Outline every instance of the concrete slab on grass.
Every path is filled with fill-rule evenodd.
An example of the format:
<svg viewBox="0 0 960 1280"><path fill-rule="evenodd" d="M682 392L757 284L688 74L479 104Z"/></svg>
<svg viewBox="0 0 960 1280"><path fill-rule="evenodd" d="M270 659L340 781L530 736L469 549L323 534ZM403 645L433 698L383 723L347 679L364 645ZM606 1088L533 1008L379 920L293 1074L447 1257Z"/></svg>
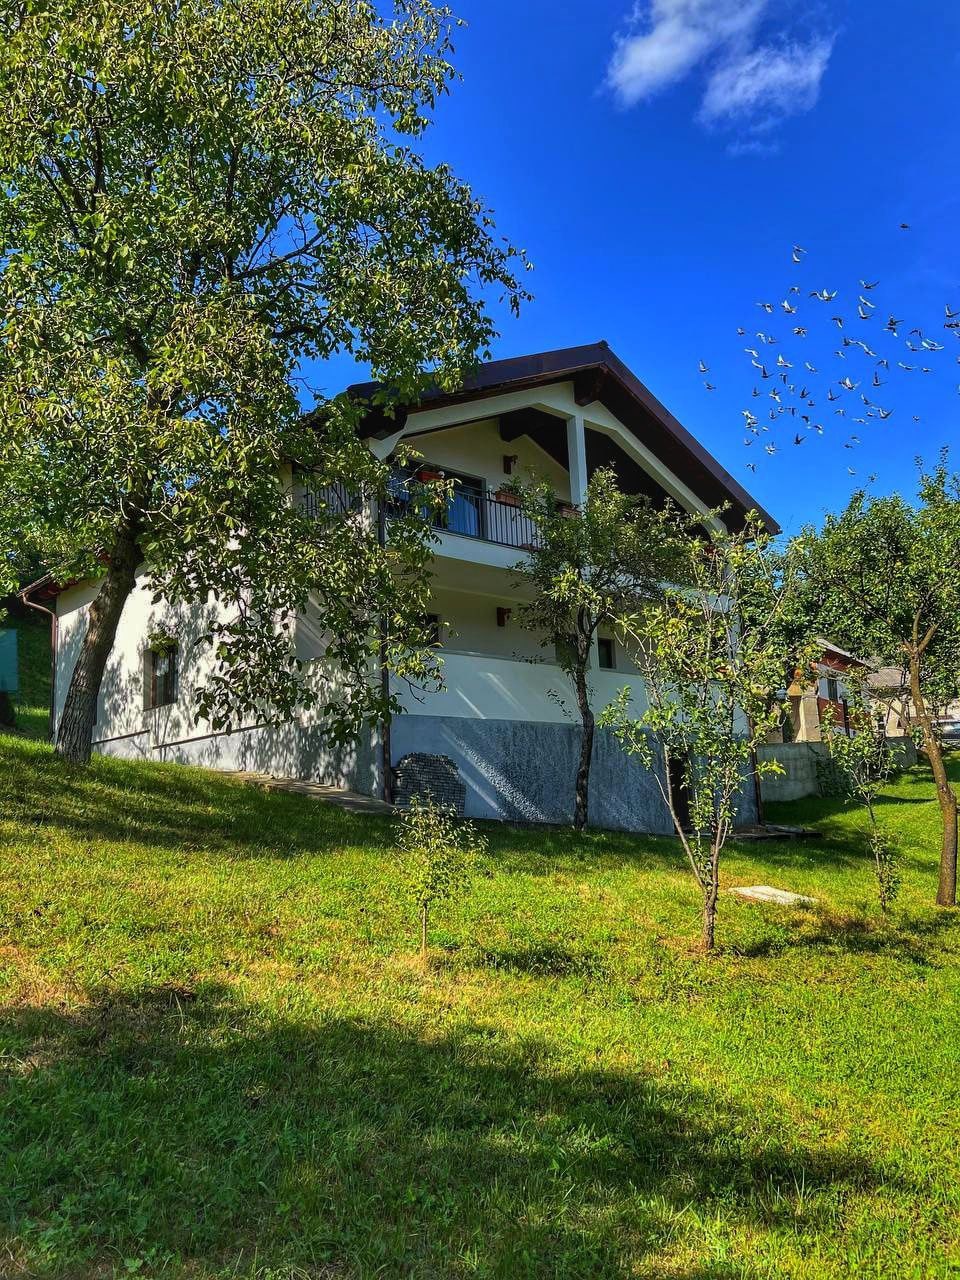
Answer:
<svg viewBox="0 0 960 1280"><path fill-rule="evenodd" d="M816 899L791 892L764 885L746 886L732 888L729 892L750 901L767 902L779 905L798 906L811 906L816 904Z"/></svg>

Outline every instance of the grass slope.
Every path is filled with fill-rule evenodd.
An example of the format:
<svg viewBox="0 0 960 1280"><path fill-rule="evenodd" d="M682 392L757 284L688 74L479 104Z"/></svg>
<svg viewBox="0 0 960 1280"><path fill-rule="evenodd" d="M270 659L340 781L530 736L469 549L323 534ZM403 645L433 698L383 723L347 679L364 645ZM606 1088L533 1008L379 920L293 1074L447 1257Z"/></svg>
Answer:
<svg viewBox="0 0 960 1280"><path fill-rule="evenodd" d="M437 920L437 968L425 978L414 964L415 923L395 879L389 821L342 813L295 796L261 793L203 771L98 759L84 772L64 767L39 743L0 738L0 989L0 1275L48 1278L134 1275L192 1280L405 1277L696 1277L932 1277L960 1274L960 1157L957 1140L960 925L933 907L937 809L923 770L904 776L882 802L883 820L903 838L907 863L902 905L889 925L878 918L857 815L815 805L822 840L734 849L724 869L728 883L771 883L817 895L819 908L799 913L723 900L723 955L707 963L695 953L698 901L673 841L492 827L484 874L468 897Z"/></svg>

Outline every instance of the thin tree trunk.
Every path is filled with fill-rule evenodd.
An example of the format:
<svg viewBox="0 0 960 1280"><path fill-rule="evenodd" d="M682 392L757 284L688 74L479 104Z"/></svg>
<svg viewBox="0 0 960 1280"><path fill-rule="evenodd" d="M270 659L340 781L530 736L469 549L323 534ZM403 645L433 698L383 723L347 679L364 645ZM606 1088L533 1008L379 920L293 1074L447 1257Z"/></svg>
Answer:
<svg viewBox="0 0 960 1280"><path fill-rule="evenodd" d="M420 955L422 967L426 970L429 964L427 939L428 941L428 911L426 905L421 908L421 925L420 948Z"/></svg>
<svg viewBox="0 0 960 1280"><path fill-rule="evenodd" d="M579 831L585 828L588 817L589 783L593 744L595 735L595 718L590 702L585 670L578 666L574 679L577 699L582 725L580 751L575 788L574 829Z"/></svg>
<svg viewBox="0 0 960 1280"><path fill-rule="evenodd" d="M942 818L942 835L937 904L943 906L956 906L958 835L958 812L957 799L948 779L940 746L936 739L930 714L922 693L920 678L920 654L915 645L910 652L911 701L922 728L925 748L937 788L937 796Z"/></svg>
<svg viewBox="0 0 960 1280"><path fill-rule="evenodd" d="M80 764L89 763L99 693L105 667L112 649L123 608L134 586L136 570L140 560L137 526L126 520L119 530L109 557L109 565L98 592L89 608L86 634L72 674L57 732L56 751L64 760Z"/></svg>
<svg viewBox="0 0 960 1280"><path fill-rule="evenodd" d="M718 895L718 886L715 874L710 883L704 886L703 929L702 935L703 949L708 954L715 950L715 935Z"/></svg>

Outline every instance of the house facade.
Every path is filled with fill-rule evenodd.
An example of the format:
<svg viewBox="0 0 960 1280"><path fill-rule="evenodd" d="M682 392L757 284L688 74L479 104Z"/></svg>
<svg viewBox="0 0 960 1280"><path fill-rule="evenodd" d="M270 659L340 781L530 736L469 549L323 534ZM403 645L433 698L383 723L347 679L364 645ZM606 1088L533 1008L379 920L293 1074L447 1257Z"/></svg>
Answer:
<svg viewBox="0 0 960 1280"><path fill-rule="evenodd" d="M725 522L739 523L758 506L603 343L488 363L455 395L430 395L390 417L372 409L360 430L372 451L387 461L404 440L423 458L422 471L455 480L454 498L437 520L431 591L443 661L443 689L397 689L403 708L386 735L375 729L349 750L334 750L309 712L282 726L250 723L220 733L194 718L189 690L203 681L208 654L192 641L205 630L203 613L154 604L146 587L139 584L126 606L103 684L95 736L95 749L107 753L314 779L373 795L382 794L387 770L400 768L407 780L441 762L462 789L467 816L550 823L570 821L580 731L572 691L554 656L515 620L518 594L513 568L532 542L532 531L504 488L511 476L532 472L550 481L562 500L579 505L594 469L612 466L623 489L705 514L723 505ZM591 775L591 825L656 832L673 829L654 776L600 731ZM36 585L33 599L50 604L56 614L54 717L60 714L96 582L79 583L60 591L50 582ZM643 681L610 634L595 646L590 677L592 701L599 711L627 684L639 708L645 704ZM296 621L297 654L308 663L322 661L323 619L307 615ZM176 645L158 651L150 636L176 636ZM753 820L752 788L743 798L743 819ZM373 388L360 386L352 394L369 400Z"/></svg>

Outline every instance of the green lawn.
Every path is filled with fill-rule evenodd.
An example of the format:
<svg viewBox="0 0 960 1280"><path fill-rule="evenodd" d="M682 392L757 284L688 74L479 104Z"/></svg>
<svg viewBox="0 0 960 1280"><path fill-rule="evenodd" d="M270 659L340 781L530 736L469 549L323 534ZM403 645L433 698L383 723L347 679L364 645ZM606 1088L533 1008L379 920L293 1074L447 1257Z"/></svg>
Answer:
<svg viewBox="0 0 960 1280"><path fill-rule="evenodd" d="M490 827L490 851L471 896L437 920L435 972L424 977L415 965L416 925L395 882L389 821L345 814L296 796L261 793L207 772L97 759L87 772L62 766L40 742L0 738L0 985L0 1276L332 1279L389 1277L898 1277L960 1276L960 965L960 922L934 908L937 807L922 769L899 780L882 803L883 820L903 838L907 859L902 905L888 925L878 915L858 817L822 803L802 809L822 822L822 840L735 849L726 862L727 883L767 882L817 895L819 909L796 912L723 900L720 957L697 956L698 900L672 841Z"/></svg>

